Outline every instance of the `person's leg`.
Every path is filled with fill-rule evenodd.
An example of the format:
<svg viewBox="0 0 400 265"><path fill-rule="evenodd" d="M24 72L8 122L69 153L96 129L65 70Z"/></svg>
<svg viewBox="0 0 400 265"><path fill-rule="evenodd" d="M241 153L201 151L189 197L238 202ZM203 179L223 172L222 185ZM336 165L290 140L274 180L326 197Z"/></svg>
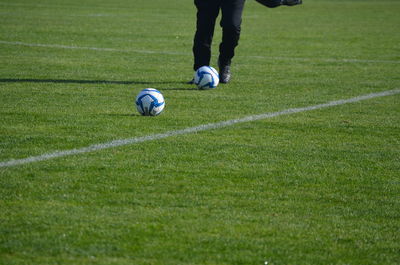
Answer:
<svg viewBox="0 0 400 265"><path fill-rule="evenodd" d="M222 36L222 41L219 48L220 53L219 60L222 64L226 64L230 66L231 60L234 56L234 51L239 41L241 30L242 14L244 6L245 0L223 0L221 8L222 12L221 26L223 31Z"/></svg>
<svg viewBox="0 0 400 265"><path fill-rule="evenodd" d="M230 78L230 67L231 61L235 54L235 49L237 46L239 41L241 30L242 14L244 6L245 0L222 0L222 6L221 4L222 14L221 24L222 30L222 41L219 47L220 54L218 60L220 70L220 74L221 82L225 83L229 82Z"/></svg>
<svg viewBox="0 0 400 265"><path fill-rule="evenodd" d="M193 51L194 57L194 64L193 69L196 71L199 67L211 64L210 63L211 53L211 45L214 33L215 23L217 17L219 13L220 5L220 0L194 0L195 4L197 8L197 18L196 31L194 39Z"/></svg>

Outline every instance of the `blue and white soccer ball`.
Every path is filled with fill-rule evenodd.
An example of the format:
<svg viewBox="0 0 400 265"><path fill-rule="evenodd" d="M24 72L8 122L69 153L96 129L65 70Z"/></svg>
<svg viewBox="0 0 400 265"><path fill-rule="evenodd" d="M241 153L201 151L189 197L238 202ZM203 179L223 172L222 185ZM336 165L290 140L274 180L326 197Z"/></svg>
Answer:
<svg viewBox="0 0 400 265"><path fill-rule="evenodd" d="M165 106L165 103L164 98L160 91L157 90L152 88L146 88L139 92L139 93L136 98L136 106L138 111L141 115L148 116L155 116L160 114L163 110Z"/></svg>
<svg viewBox="0 0 400 265"><path fill-rule="evenodd" d="M199 89L211 89L217 87L219 83L219 75L218 73L213 67L209 66L201 66L195 73L194 79L194 83L196 84Z"/></svg>

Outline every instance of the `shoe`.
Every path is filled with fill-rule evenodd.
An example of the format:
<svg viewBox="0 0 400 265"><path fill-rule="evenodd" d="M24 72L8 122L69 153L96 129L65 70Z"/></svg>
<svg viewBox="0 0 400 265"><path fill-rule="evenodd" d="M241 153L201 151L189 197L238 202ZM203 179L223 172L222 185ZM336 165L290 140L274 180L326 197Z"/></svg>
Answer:
<svg viewBox="0 0 400 265"><path fill-rule="evenodd" d="M187 84L194 84L194 77L193 79L187 82Z"/></svg>
<svg viewBox="0 0 400 265"><path fill-rule="evenodd" d="M255 0L259 3L265 6L270 8L274 8L282 5L282 1L284 0Z"/></svg>
<svg viewBox="0 0 400 265"><path fill-rule="evenodd" d="M222 65L218 60L219 70L219 75L220 83L228 83L230 81L231 77L230 65Z"/></svg>
<svg viewBox="0 0 400 265"><path fill-rule="evenodd" d="M302 0L282 0L282 5L290 6L299 5L297 4L302 4Z"/></svg>

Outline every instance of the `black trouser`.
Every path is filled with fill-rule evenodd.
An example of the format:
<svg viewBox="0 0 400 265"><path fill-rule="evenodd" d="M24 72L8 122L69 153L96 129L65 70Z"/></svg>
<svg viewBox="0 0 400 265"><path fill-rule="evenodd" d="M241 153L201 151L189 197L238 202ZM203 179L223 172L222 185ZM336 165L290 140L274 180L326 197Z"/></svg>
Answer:
<svg viewBox="0 0 400 265"><path fill-rule="evenodd" d="M241 29L242 15L245 0L194 0L197 10L197 27L194 39L193 51L194 57L194 70L196 70L200 67L206 65L210 65L211 53L211 45L213 37L216 19L221 9L222 12L222 18L220 24L222 28L222 41L219 47L219 60L222 65L230 65L231 60L234 56L234 52L235 48L238 44Z"/></svg>

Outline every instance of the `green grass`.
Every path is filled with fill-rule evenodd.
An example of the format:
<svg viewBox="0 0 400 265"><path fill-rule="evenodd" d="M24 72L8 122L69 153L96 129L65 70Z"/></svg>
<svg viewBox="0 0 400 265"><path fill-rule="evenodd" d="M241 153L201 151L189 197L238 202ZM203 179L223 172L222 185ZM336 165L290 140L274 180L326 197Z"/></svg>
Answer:
<svg viewBox="0 0 400 265"><path fill-rule="evenodd" d="M265 264L392 264L400 264L400 94L340 106L268 119L219 129L12 167L0 168L0 264ZM234 62L232 83L207 91L199 91L184 83L193 75L191 49L195 24L195 10L192 1L178 0L115 0L48 1L4 0L0 3L0 69L0 162L121 139L142 136L295 107L304 107L370 93L400 88L400 30L400 1L350 1L305 0L304 5L291 8L266 9L252 1L247 1L243 22L243 32ZM146 86L161 90L166 100L166 112L155 118L138 116L134 106L135 95ZM3 41L83 47L112 48L118 51L40 47L8 44ZM216 66L216 54L222 33L216 28L212 65Z"/></svg>

